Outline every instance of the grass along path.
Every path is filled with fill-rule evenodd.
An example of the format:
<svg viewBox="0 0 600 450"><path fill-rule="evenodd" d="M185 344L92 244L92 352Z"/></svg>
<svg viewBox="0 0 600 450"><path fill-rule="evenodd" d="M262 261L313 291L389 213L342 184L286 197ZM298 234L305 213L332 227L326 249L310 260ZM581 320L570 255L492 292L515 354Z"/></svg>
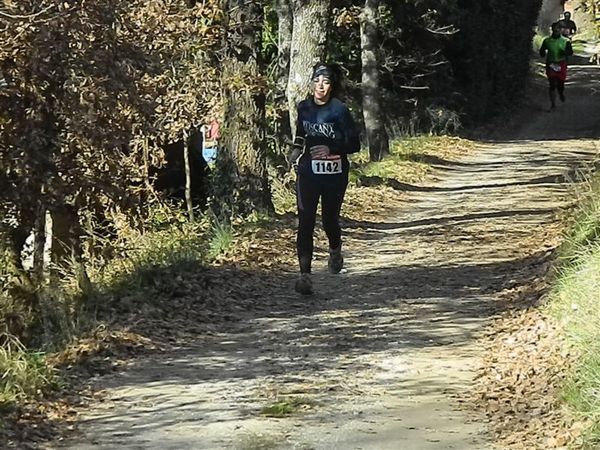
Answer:
<svg viewBox="0 0 600 450"><path fill-rule="evenodd" d="M472 398L491 423L496 442L502 449L580 447L590 435L586 415L569 410L565 397L566 382L580 358L580 350L567 339L569 328L554 312L560 309L567 311L577 300L560 287L575 286L562 276L557 289L551 287L556 278L551 268L556 266L554 259L557 254L559 267L564 256L564 250L555 251L563 244L565 210L562 210L558 221L546 229L546 251L540 254L540 262L531 268L532 280L525 286L514 285L504 298L506 311L487 331L488 336L484 342L487 349L483 356ZM543 116L538 113L545 108L545 80L540 76L536 83L535 96L522 115L540 116L514 135L517 139L530 138L551 157L543 164L552 164L567 148L577 160L570 170L563 173L562 178L580 183L568 189L564 205L571 207L582 198L578 193L587 188L585 172L594 168L587 163L598 160L600 148L598 142L600 131L592 118L600 112L595 93L600 82L600 72L597 67L581 66L574 68L567 90L567 103L554 113ZM571 310L569 316L576 316L588 323L594 322L591 309ZM568 264L565 274L573 273ZM584 170L577 174L576 165Z"/></svg>

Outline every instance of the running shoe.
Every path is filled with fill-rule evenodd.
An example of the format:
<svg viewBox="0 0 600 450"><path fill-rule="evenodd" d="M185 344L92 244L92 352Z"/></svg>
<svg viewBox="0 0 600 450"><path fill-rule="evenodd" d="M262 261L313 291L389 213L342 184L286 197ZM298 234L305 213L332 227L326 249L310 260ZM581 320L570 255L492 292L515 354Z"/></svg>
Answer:
<svg viewBox="0 0 600 450"><path fill-rule="evenodd" d="M295 285L295 289L299 294L304 295L311 295L313 292L312 283L311 278L309 273L301 273Z"/></svg>
<svg viewBox="0 0 600 450"><path fill-rule="evenodd" d="M329 249L328 270L329 268L330 273L334 274L338 274L342 270L344 261L341 249L341 245L336 249Z"/></svg>

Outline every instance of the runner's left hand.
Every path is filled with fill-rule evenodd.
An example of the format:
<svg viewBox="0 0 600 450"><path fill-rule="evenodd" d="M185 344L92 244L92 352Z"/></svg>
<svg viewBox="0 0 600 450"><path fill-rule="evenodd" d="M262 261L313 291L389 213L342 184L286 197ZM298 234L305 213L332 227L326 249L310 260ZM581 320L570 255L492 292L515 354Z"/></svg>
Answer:
<svg viewBox="0 0 600 450"><path fill-rule="evenodd" d="M312 158L315 159L324 158L329 156L330 154L330 150L328 146L324 145L317 145L310 148L310 153Z"/></svg>
<svg viewBox="0 0 600 450"><path fill-rule="evenodd" d="M292 169L297 170L298 160L299 160L302 153L302 148L301 148L294 146L287 156L288 170Z"/></svg>

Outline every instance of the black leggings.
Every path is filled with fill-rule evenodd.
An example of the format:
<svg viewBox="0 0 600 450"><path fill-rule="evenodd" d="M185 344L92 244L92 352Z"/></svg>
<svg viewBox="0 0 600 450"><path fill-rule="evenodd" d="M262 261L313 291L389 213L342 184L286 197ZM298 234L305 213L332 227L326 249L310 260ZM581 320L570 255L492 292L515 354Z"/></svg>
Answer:
<svg viewBox="0 0 600 450"><path fill-rule="evenodd" d="M552 94L556 89L558 92L560 96L564 93L565 83L565 82L558 79L558 78L551 77L549 78L548 79L549 83L549 87L551 98L552 100Z"/></svg>
<svg viewBox="0 0 600 450"><path fill-rule="evenodd" d="M348 181L348 173L337 175L324 175L312 177L299 174L297 185L297 204L299 221L297 239L297 251L301 273L310 273L313 251L313 238L318 202L321 197L322 222L331 249L338 248L341 244L341 228L339 222L340 213Z"/></svg>

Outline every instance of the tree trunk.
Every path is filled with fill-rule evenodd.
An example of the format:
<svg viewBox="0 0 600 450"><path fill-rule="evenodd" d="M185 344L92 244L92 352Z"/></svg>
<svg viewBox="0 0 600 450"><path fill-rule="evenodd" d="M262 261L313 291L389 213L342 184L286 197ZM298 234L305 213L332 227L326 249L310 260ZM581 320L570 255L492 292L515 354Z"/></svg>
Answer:
<svg viewBox="0 0 600 450"><path fill-rule="evenodd" d="M258 0L226 0L227 28L227 53L222 70L222 87L224 95L224 131L222 135L222 149L217 158L217 168L218 183L216 197L220 204L215 205L221 214L246 214L256 211L270 212L274 210L269 189L266 162L265 115L265 81L262 74L259 47L260 41L263 9Z"/></svg>
<svg viewBox="0 0 600 450"><path fill-rule="evenodd" d="M293 24L293 18L291 0L277 0L276 4L276 8L278 19L278 62L277 85L276 91L273 94L273 100L277 106L278 114L277 121L273 124L277 138L275 142L277 155L281 158L282 165L278 167L286 168L285 159L284 159L289 149L286 142L289 142L291 138L289 111L287 107L286 91L288 82L289 74Z"/></svg>
<svg viewBox="0 0 600 450"><path fill-rule="evenodd" d="M192 221L194 220L193 204L192 200L191 187L191 179L190 156L190 141L187 130L184 130L183 135L183 152L185 172L185 197L187 208L189 220Z"/></svg>
<svg viewBox="0 0 600 450"><path fill-rule="evenodd" d="M33 231L34 235L33 256L33 267L32 272L36 285L40 288L43 286L45 278L45 267L44 260L46 241L46 209L43 200L39 198L36 210Z"/></svg>
<svg viewBox="0 0 600 450"><path fill-rule="evenodd" d="M538 27L540 32L544 35L550 34L551 31L550 28L552 24L560 19L562 14L564 10L564 3L560 1L556 0L543 0L542 6L538 18Z"/></svg>
<svg viewBox="0 0 600 450"><path fill-rule="evenodd" d="M9 296L14 300L18 300L23 301L25 305L37 312L37 289L29 273L24 269L21 258L21 252L26 241L27 233L20 227L7 233L7 241L5 249L5 261L6 265L5 270L10 276L10 283L8 287Z"/></svg>
<svg viewBox="0 0 600 450"><path fill-rule="evenodd" d="M93 287L85 266L82 238L84 232L80 224L80 220L78 212L75 206L69 204L65 204L60 207L56 207L51 210L52 224L52 256L54 263L57 267L64 265L69 265L74 272L78 281L78 285L88 303L94 302L94 294Z"/></svg>
<svg viewBox="0 0 600 450"><path fill-rule="evenodd" d="M278 87L283 91L286 89L289 73L293 26L293 19L292 8L289 0L277 0L278 30L278 64L280 73L278 81Z"/></svg>
<svg viewBox="0 0 600 450"><path fill-rule="evenodd" d="M379 43L378 14L379 0L365 0L365 6L360 18L361 38L362 82L363 104L363 115L370 158L371 161L380 161L389 151L389 140L385 126L385 115L381 106L379 75Z"/></svg>
<svg viewBox="0 0 600 450"><path fill-rule="evenodd" d="M292 0L293 22L293 27L290 60L290 68L287 89L288 106L290 113L290 126L293 134L295 134L297 115L296 107L299 102L307 96L312 68L316 63L323 60L325 56L327 34L330 12L330 0Z"/></svg>

